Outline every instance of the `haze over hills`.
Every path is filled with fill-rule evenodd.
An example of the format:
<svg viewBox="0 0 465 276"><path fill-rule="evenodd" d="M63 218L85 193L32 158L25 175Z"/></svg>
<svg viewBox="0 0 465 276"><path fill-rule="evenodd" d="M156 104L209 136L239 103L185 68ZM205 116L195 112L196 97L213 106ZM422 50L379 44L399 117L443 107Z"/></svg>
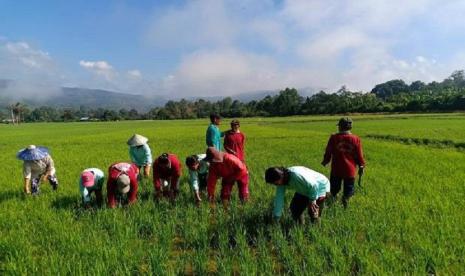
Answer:
<svg viewBox="0 0 465 276"><path fill-rule="evenodd" d="M170 98L158 95L150 96L130 94L111 91L100 89L94 89L74 87L63 87L50 93L46 92L38 93L29 92L26 96L15 95L14 90L10 89L14 81L5 79L0 79L0 105L5 106L16 101L22 102L32 107L47 106L78 109L81 105L90 108L100 108L118 110L123 108L128 110L133 109L140 111L147 111L152 108L162 106L169 100L179 100L182 98ZM255 91L229 96L234 100L245 102L262 99L268 95L272 96L279 93L279 89L275 90ZM190 100L204 99L210 101L219 101L227 96L218 96L216 97L185 97ZM320 90L309 88L299 89L299 93L303 96L309 96Z"/></svg>

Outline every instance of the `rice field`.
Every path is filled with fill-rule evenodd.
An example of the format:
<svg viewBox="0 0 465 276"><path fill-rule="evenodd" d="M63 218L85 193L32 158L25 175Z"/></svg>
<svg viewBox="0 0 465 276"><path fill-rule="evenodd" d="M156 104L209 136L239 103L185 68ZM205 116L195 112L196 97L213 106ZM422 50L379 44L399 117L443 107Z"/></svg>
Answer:
<svg viewBox="0 0 465 276"><path fill-rule="evenodd" d="M235 188L231 208L226 212L219 203L213 208L204 201L199 208L195 208L187 181L187 171L184 165L180 196L174 206L165 200L156 204L152 199L153 187L150 179L142 180L137 204L128 208L83 210L78 190L79 173L85 168L97 167L105 171L112 162L129 160L126 141L134 132L148 137L154 158L164 152L176 153L183 163L187 155L204 152L207 120L23 124L19 126L0 125L0 154L3 171L0 175L0 275L45 274L127 275L132 274L178 275L271 274L311 275L318 274L443 274L465 275L465 214L465 149L459 146L465 142L465 113L417 115L374 115L354 116L354 132L362 138L367 167L362 184L346 210L338 203L326 208L320 225L294 225L287 211L279 224L272 224L270 218L275 189L263 181L265 168L276 165L303 165L329 175L329 169L320 165L328 137L336 128L337 116L324 116L273 118L250 118L241 120L241 129L247 135L246 160L250 174L250 203L241 206ZM56 166L60 187L56 193L44 184L39 197L22 196L22 162L15 159L16 151L30 144L49 146ZM230 120L224 120L221 129L226 130ZM293 193L288 192L287 199L288 204Z"/></svg>

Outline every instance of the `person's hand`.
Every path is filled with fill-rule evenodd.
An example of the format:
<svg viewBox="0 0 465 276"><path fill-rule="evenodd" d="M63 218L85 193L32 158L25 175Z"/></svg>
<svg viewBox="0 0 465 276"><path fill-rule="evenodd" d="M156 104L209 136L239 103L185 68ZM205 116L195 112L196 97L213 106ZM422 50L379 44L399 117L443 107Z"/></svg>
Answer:
<svg viewBox="0 0 465 276"><path fill-rule="evenodd" d="M360 166L358 171L358 175L361 176L364 174L364 167L362 166Z"/></svg>

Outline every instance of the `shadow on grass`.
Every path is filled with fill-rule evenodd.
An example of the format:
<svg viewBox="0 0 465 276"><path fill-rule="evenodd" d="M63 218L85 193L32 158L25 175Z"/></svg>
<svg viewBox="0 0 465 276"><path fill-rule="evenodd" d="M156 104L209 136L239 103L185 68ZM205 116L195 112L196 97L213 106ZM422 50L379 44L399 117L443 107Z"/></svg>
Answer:
<svg viewBox="0 0 465 276"><path fill-rule="evenodd" d="M15 199L16 200L23 200L25 199L25 195L21 191L9 190L8 191L4 191L0 192L0 204L6 201Z"/></svg>

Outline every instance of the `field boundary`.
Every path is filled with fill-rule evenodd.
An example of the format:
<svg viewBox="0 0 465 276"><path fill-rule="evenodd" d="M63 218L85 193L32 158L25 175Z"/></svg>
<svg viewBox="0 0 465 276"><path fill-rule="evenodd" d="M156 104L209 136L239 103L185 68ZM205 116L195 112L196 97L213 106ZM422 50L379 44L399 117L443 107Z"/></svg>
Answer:
<svg viewBox="0 0 465 276"><path fill-rule="evenodd" d="M425 138L405 137L393 135L386 135L368 134L364 136L371 139L391 141L409 145L425 146L437 148L446 148L465 149L465 142L455 142L452 140L443 139L445 140Z"/></svg>

